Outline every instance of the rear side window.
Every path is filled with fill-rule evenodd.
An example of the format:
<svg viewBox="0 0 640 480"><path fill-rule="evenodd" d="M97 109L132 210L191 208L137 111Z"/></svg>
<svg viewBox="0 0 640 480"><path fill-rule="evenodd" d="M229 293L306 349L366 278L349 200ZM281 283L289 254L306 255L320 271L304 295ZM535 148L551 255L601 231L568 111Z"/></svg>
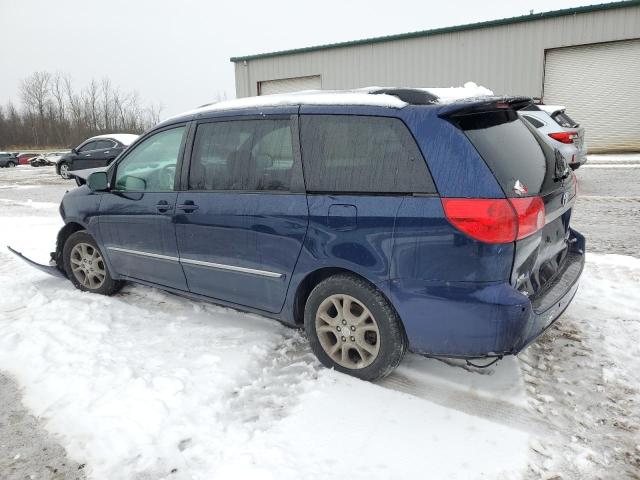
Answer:
<svg viewBox="0 0 640 480"><path fill-rule="evenodd" d="M402 121L398 119L385 117L338 115L305 115L300 117L303 163L307 191L324 192L399 193L435 193L435 188L424 159L412 136Z"/></svg>
<svg viewBox="0 0 640 480"><path fill-rule="evenodd" d="M97 150L102 149L108 149L113 147L114 145L112 141L106 140L101 140L103 141L99 141L95 142L95 144L93 148Z"/></svg>
<svg viewBox="0 0 640 480"><path fill-rule="evenodd" d="M197 126L189 175L189 190L205 190L288 191L290 187L294 161L290 120L266 120L245 120L204 123Z"/></svg>
<svg viewBox="0 0 640 480"><path fill-rule="evenodd" d="M561 155L554 154L553 150L538 139L537 134L521 120L513 110L494 111L463 115L455 117L456 122L473 144L494 174L506 195L512 197L524 195L535 195L553 190L558 183L553 181L567 169Z"/></svg>
<svg viewBox="0 0 640 480"><path fill-rule="evenodd" d="M524 120L525 119L534 126L534 127L539 128L544 126L544 123L535 118L531 116L525 115L523 115Z"/></svg>
<svg viewBox="0 0 640 480"><path fill-rule="evenodd" d="M579 125L570 117L563 111L557 112L552 115L552 117L558 124L564 128L577 128Z"/></svg>

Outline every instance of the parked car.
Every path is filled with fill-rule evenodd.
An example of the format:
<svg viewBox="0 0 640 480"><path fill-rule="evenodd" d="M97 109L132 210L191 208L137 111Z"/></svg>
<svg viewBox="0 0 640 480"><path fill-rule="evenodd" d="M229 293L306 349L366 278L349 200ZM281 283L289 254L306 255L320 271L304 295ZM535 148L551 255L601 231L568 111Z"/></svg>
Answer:
<svg viewBox="0 0 640 480"><path fill-rule="evenodd" d="M39 155L35 152L18 152L17 156L19 163L17 164L21 165L25 165L29 164L29 160Z"/></svg>
<svg viewBox="0 0 640 480"><path fill-rule="evenodd" d="M60 158L56 166L56 172L66 179L72 178L69 172L73 170L79 170L107 166L122 152L139 137L137 135L129 134L106 134L89 138Z"/></svg>
<svg viewBox="0 0 640 480"><path fill-rule="evenodd" d="M44 153L30 159L29 164L34 167L47 166L56 165L60 159L66 152L50 152L48 153Z"/></svg>
<svg viewBox="0 0 640 480"><path fill-rule="evenodd" d="M19 161L15 153L4 152L0 152L0 167L14 167L19 164Z"/></svg>
<svg viewBox="0 0 640 480"><path fill-rule="evenodd" d="M107 168L75 173L88 179L88 184L65 194L60 209L64 222L50 266L33 264L44 271L66 277L80 290L112 296L127 280L275 318L291 326L305 327L313 351L325 366L368 380L386 375L398 365L407 349L425 355L490 359L520 352L551 325L572 301L584 264L585 238L569 226L576 195L576 177L546 144L539 144L515 111L530 102L526 99L485 97L445 103L423 90L384 89L365 92L273 96L217 104L165 121L141 137Z"/></svg>
<svg viewBox="0 0 640 480"><path fill-rule="evenodd" d="M587 145L585 139L585 129L567 115L565 106L557 106L540 104L536 105L532 104L520 110L520 116L537 129L539 138L553 148L559 151L571 168L575 170L587 162Z"/></svg>

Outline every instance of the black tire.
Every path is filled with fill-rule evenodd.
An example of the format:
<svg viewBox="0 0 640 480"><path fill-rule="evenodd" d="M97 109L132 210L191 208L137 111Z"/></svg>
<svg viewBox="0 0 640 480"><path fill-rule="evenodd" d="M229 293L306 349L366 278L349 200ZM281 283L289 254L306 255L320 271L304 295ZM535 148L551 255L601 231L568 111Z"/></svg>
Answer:
<svg viewBox="0 0 640 480"><path fill-rule="evenodd" d="M337 274L322 281L312 290L306 302L304 316L305 328L312 350L323 365L364 380L374 380L388 375L397 367L402 360L406 352L408 343L405 332L398 314L382 293L367 281L353 274ZM370 311L379 332L376 336L376 340L379 344L377 355L370 364L361 368L347 368L334 361L325 350L316 330L316 316L321 306L334 295L346 295L356 300Z"/></svg>
<svg viewBox="0 0 640 480"><path fill-rule="evenodd" d="M118 292L122 287L124 282L118 280L114 280L111 276L106 264L102 259L102 267L104 271L104 278L101 284L97 287L93 288L82 283L75 274L71 266L71 254L75 246L82 244L88 244L103 258L101 252L92 236L85 231L81 230L70 235L66 241L63 248L63 263L66 274L75 287L80 290L109 296Z"/></svg>
<svg viewBox="0 0 640 480"><path fill-rule="evenodd" d="M6 167L11 168L15 167L17 165L14 162L10 161L8 163L7 161Z"/></svg>

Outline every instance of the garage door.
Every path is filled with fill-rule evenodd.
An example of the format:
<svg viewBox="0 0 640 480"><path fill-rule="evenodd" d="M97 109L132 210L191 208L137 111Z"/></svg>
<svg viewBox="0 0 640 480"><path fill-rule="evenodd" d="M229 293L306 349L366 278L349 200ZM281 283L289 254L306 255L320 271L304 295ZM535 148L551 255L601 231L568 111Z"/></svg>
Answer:
<svg viewBox="0 0 640 480"><path fill-rule="evenodd" d="M569 116L586 127L586 139L590 152L640 151L640 39L550 50L546 52L544 87L544 103L552 105L566 105Z"/></svg>
<svg viewBox="0 0 640 480"><path fill-rule="evenodd" d="M272 80L259 82L258 89L259 95L263 95L294 92L305 90L316 90L321 89L321 78L318 74L317 76L309 76Z"/></svg>

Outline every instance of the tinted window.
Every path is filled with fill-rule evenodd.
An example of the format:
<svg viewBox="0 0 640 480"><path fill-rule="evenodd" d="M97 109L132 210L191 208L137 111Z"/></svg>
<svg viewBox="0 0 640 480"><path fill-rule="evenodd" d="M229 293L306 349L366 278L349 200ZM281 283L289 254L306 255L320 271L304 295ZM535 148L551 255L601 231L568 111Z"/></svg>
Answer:
<svg viewBox="0 0 640 480"><path fill-rule="evenodd" d="M84 152L94 150L96 149L96 144L98 143L94 141L86 144L79 149L78 148L78 152Z"/></svg>
<svg viewBox="0 0 640 480"><path fill-rule="evenodd" d="M561 184L553 179L565 174L568 168L562 156L543 143L538 141L532 130L527 127L511 109L458 116L454 118L493 172L507 196L519 196L514 188L517 181L528 189L527 195L534 195L554 189Z"/></svg>
<svg viewBox="0 0 640 480"><path fill-rule="evenodd" d="M424 160L413 138L401 120L392 118L367 116L327 115L307 115L301 117L302 152L306 186L308 191L397 193L408 192L435 193L435 189Z"/></svg>
<svg viewBox="0 0 640 480"><path fill-rule="evenodd" d="M291 177L294 163L290 120L270 120L247 120L207 123L199 124L196 131L189 176L189 188L195 190L209 190L286 191L290 189Z"/></svg>
<svg viewBox="0 0 640 480"><path fill-rule="evenodd" d="M557 112L552 115L552 118L561 126L565 128L575 128L579 126L573 119L566 114L563 110L562 112Z"/></svg>
<svg viewBox="0 0 640 480"><path fill-rule="evenodd" d="M107 149L111 148L113 146L113 142L108 140L102 140L95 142L95 144L94 149L98 150Z"/></svg>
<svg viewBox="0 0 640 480"><path fill-rule="evenodd" d="M544 125L544 123L533 117L529 116L523 115L523 119L524 118L535 127L538 128L543 127Z"/></svg>
<svg viewBox="0 0 640 480"><path fill-rule="evenodd" d="M174 181L177 161L185 128L179 127L173 129L162 131L149 137L135 147L117 166L115 184L116 191L148 191L155 192L170 191L174 189Z"/></svg>

